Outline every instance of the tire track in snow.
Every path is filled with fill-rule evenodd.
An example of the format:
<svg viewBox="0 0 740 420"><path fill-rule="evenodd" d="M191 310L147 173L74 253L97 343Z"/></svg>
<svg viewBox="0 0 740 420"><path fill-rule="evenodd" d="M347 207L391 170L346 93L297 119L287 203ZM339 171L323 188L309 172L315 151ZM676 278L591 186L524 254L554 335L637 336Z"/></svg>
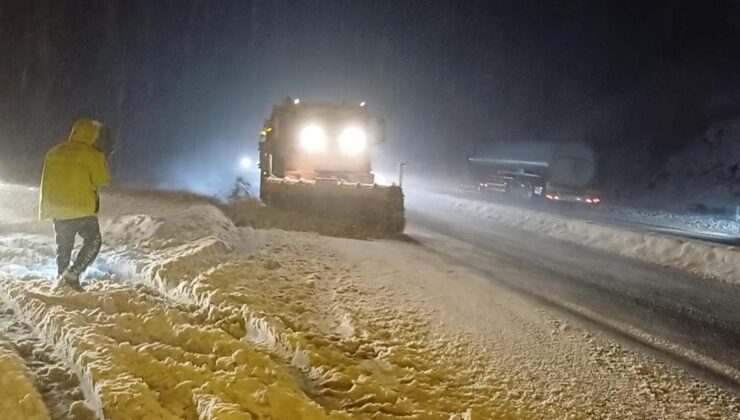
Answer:
<svg viewBox="0 0 740 420"><path fill-rule="evenodd" d="M83 396L79 386L79 380L53 352L52 348L44 343L33 330L31 326L20 321L13 310L0 300L0 339L4 336L9 345L13 347L19 358L25 363L26 369L33 378L38 392L43 400L51 419L68 419L81 420L94 418L94 413L85 405ZM30 414L27 418L37 418Z"/></svg>
<svg viewBox="0 0 740 420"><path fill-rule="evenodd" d="M23 317L39 326L44 335L76 370L83 380L82 389L100 417L116 419L151 418L173 419L180 418L247 418L267 416L274 418L326 418L324 411L305 397L289 375L266 356L256 351L245 343L202 321L207 315L177 309L133 288L107 284L95 284L85 294L51 292L45 280L24 280L5 279L0 286L0 293L14 302Z"/></svg>
<svg viewBox="0 0 740 420"><path fill-rule="evenodd" d="M312 250L311 244L295 245L292 238L284 243L279 240L249 256L231 255L228 259L216 251L211 259L193 254L182 259L168 257L166 253L151 260L168 262L150 270L137 262L138 271L128 271L136 281L154 289L174 302L193 304L208 315L208 322L272 355L296 375L295 380L310 397L333 413L349 412L355 415L383 418L410 417L457 418L472 407L477 419L506 416L520 412L506 399L489 399L491 389L503 389L507 386L486 376L479 363L461 343L438 334L416 314L383 307L368 310L362 307L371 301L346 280L350 270ZM113 270L124 271L133 264L109 255L107 266ZM201 261L197 270L192 260ZM528 417L527 410L518 414ZM203 247L203 254L212 253Z"/></svg>
<svg viewBox="0 0 740 420"><path fill-rule="evenodd" d="M369 299L344 279L349 273L337 273L337 264L325 267L320 258L306 247L287 254L306 256L292 263L286 254L277 256L283 262L280 270L263 269L272 265L269 258L249 262L237 261L222 265L208 275L207 282L216 290L228 291L219 301L227 305L246 305L254 313L260 314L270 330L269 334L285 348L300 349L308 358L301 360L309 365L300 366L318 387L316 399L333 408L344 409L356 414L388 416L437 416L444 413L448 416L464 412L474 404L483 417L515 411L500 401L487 401L486 384L473 391L469 383L481 378L468 368L477 364L443 336L430 337L430 327L418 317L387 307L366 309ZM352 331L352 336L341 332Z"/></svg>
<svg viewBox="0 0 740 420"><path fill-rule="evenodd" d="M321 247L332 249L345 260L354 262L360 274L355 284L371 292L385 287L392 291L391 299L396 305L427 308L430 314L428 318L445 327L468 332L474 341L483 345L487 353L484 364L494 371L495 376L510 383L510 393L516 403L534 407L532 418L735 418L740 409L740 400L733 394L631 348L622 346L596 332L588 331L592 325L580 326L578 320L568 316L569 323L562 322L561 312L556 311L554 318L540 305L499 286L490 279L467 267L471 259L451 264L448 258L413 244L385 241L372 248L360 241L343 241L325 238ZM490 275L494 278L502 277L515 282L521 278L507 271L506 263L490 257L482 261L484 266L499 271ZM466 255L467 249L450 255Z"/></svg>
<svg viewBox="0 0 740 420"><path fill-rule="evenodd" d="M46 420L50 418L49 412L41 395L25 362L18 353L10 340L1 334L0 335L0 381L0 412L7 418L19 418L35 420Z"/></svg>

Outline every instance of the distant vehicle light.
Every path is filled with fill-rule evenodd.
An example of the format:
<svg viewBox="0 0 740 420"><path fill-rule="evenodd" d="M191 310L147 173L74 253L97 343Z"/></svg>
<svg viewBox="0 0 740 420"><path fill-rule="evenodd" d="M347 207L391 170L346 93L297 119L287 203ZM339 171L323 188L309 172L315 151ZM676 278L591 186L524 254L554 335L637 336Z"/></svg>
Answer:
<svg viewBox="0 0 740 420"><path fill-rule="evenodd" d="M296 105L300 104L300 99L296 98L297 99L294 99L293 103Z"/></svg>
<svg viewBox="0 0 740 420"><path fill-rule="evenodd" d="M365 100L364 102L363 100L360 104L360 107L364 107L366 104Z"/></svg>
<svg viewBox="0 0 740 420"><path fill-rule="evenodd" d="M306 151L310 153L318 153L326 150L326 135L323 129L319 125L311 124L304 127L300 132L299 139L301 147Z"/></svg>
<svg viewBox="0 0 740 420"><path fill-rule="evenodd" d="M348 127L342 131L339 137L339 144L340 148L345 154L352 155L358 154L364 151L367 146L367 137L365 133L361 128L355 127Z"/></svg>

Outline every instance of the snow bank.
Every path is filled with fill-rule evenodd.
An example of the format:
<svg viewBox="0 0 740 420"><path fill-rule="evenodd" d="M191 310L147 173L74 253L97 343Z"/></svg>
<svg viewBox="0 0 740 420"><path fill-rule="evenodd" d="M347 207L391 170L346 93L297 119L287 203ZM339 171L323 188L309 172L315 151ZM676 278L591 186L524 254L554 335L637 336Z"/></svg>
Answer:
<svg viewBox="0 0 740 420"><path fill-rule="evenodd" d="M9 340L0 335L0 410L4 419L15 419L42 420L50 418L47 409L26 368L24 360L17 354Z"/></svg>
<svg viewBox="0 0 740 420"><path fill-rule="evenodd" d="M139 196L136 201L148 206L147 213L104 217L100 221L106 247L95 266L101 270L115 273L125 278L143 282L166 294L182 289L203 271L234 256L243 254L258 247L262 242L262 235L250 228L238 228L213 204L196 199L179 202L157 198L149 198L142 200ZM164 206L155 205L157 201L164 201Z"/></svg>
<svg viewBox="0 0 740 420"><path fill-rule="evenodd" d="M605 206L603 210L610 216L629 222L633 221L665 227L670 227L678 229L692 229L697 232L722 233L720 234L735 235L740 234L740 220L734 220L734 214L730 217L726 216L712 215L700 215L687 212L679 212L644 208L640 208L621 206Z"/></svg>
<svg viewBox="0 0 740 420"><path fill-rule="evenodd" d="M226 257L235 250L253 249L260 236L248 228L237 228L212 199L185 192L168 192L118 189L104 192L101 198L100 223L104 241L102 264L93 267L88 274L103 271L114 262L117 270L124 274L146 271L145 275L152 278L160 269L177 270L182 274L196 271L194 266L203 266ZM50 237L53 233L51 221L37 221L38 205L38 188L3 183L0 188L0 233L7 233L0 240L0 254L4 260L0 270L7 275L20 276L33 275L39 277L51 278L57 276L53 261L55 244Z"/></svg>
<svg viewBox="0 0 740 420"><path fill-rule="evenodd" d="M651 233L645 233L621 229L522 208L461 198L439 193L415 192L409 194L408 206L454 213L509 226L531 232L640 260L690 272L705 277L713 278L740 285L740 251L734 247L707 243Z"/></svg>
<svg viewBox="0 0 740 420"><path fill-rule="evenodd" d="M116 216L102 216L101 221L101 229L106 239L106 243L112 246L125 247L139 247L144 246L151 249L157 249L186 243L206 237L213 237L228 242L236 242L240 232L226 216L217 208L209 204L194 204L187 206L178 206L175 211L169 214L163 213L145 213Z"/></svg>
<svg viewBox="0 0 740 420"><path fill-rule="evenodd" d="M0 257L2 257L2 264L0 264L0 272L8 275L21 277L34 273L42 277L51 278L56 277L57 273L57 269L54 262L55 254L55 247L54 242L45 237L27 234L18 234L16 235L0 237Z"/></svg>

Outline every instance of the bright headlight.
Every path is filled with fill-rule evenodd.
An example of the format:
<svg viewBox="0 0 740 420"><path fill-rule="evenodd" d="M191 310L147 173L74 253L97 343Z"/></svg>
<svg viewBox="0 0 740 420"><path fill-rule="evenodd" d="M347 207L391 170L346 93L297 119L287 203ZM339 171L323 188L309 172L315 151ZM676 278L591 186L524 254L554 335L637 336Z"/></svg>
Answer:
<svg viewBox="0 0 740 420"><path fill-rule="evenodd" d="M342 131L339 137L339 145L341 150L346 154L357 154L363 152L367 146L367 137L365 131L357 127L348 127Z"/></svg>
<svg viewBox="0 0 740 420"><path fill-rule="evenodd" d="M324 131L319 125L308 125L301 130L299 137L300 144L303 149L308 152L315 153L324 151L326 148L326 136Z"/></svg>

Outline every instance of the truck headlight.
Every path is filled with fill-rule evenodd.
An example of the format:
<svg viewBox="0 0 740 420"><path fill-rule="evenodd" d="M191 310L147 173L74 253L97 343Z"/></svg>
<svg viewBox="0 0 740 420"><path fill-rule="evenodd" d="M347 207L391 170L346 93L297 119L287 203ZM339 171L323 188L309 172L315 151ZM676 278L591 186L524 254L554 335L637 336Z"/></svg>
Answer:
<svg viewBox="0 0 740 420"><path fill-rule="evenodd" d="M363 152L367 146L367 137L365 132L363 129L356 127L348 127L342 131L339 137L339 144L340 148L345 154L354 155Z"/></svg>
<svg viewBox="0 0 740 420"><path fill-rule="evenodd" d="M304 127L299 134L299 139L301 147L307 152L314 153L323 152L326 148L326 135L324 131L320 126L312 124Z"/></svg>

